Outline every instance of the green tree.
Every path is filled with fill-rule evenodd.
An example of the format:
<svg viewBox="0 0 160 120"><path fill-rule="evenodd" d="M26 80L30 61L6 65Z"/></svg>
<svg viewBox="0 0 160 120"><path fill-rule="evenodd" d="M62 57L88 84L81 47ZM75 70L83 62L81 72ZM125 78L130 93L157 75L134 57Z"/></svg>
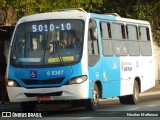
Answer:
<svg viewBox="0 0 160 120"><path fill-rule="evenodd" d="M152 9L154 10L153 13L152 21L153 33L154 40L156 41L159 46L160 46L160 8L159 10L160 6L160 1L158 0L154 0L153 5L152 3L153 8Z"/></svg>
<svg viewBox="0 0 160 120"><path fill-rule="evenodd" d="M4 20L6 24L12 23L16 21L20 18L24 16L38 13L56 11L60 9L71 8L82 8L88 12L92 12L104 14L105 13L118 13L121 17L125 17L135 19L146 20L150 22L151 23L154 37L154 39L158 44L160 47L160 8L160 0L110 0L60 0L0 0L0 19Z"/></svg>

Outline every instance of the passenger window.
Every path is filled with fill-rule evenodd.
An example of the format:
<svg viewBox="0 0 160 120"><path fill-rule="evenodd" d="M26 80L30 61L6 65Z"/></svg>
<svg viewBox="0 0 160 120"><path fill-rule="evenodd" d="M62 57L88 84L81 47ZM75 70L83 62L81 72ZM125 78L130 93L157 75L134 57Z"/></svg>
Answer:
<svg viewBox="0 0 160 120"><path fill-rule="evenodd" d="M113 48L111 36L111 32L110 23L108 22L101 22L100 24L101 36L103 51L103 55L113 55L114 53L113 52Z"/></svg>
<svg viewBox="0 0 160 120"><path fill-rule="evenodd" d="M101 22L100 24L101 32L101 38L104 39L110 39L111 38L111 34L110 23L108 22L109 23L105 22Z"/></svg>
<svg viewBox="0 0 160 120"><path fill-rule="evenodd" d="M149 28L146 28L147 40L150 41L150 39Z"/></svg>
<svg viewBox="0 0 160 120"><path fill-rule="evenodd" d="M140 42L140 46L141 50L140 48L141 54L141 55L146 56L151 56L152 54L151 44L150 40L149 27L144 26L140 26L139 29L139 34Z"/></svg>
<svg viewBox="0 0 160 120"><path fill-rule="evenodd" d="M124 25L121 25L121 29L122 39L125 39L126 38L125 33L125 29Z"/></svg>
<svg viewBox="0 0 160 120"><path fill-rule="evenodd" d="M121 56L119 55L123 56L127 55L126 41L126 37L124 24L114 23L112 24L111 25L112 36L113 42L113 47L115 55Z"/></svg>
<svg viewBox="0 0 160 120"><path fill-rule="evenodd" d="M149 29L150 28L145 27L141 27L143 26L139 27L140 35L140 40L145 41L149 41L150 40Z"/></svg>
<svg viewBox="0 0 160 120"><path fill-rule="evenodd" d="M120 40L125 39L125 29L124 24L118 24L114 23L111 25L112 33L112 38L115 39Z"/></svg>
<svg viewBox="0 0 160 120"><path fill-rule="evenodd" d="M127 38L130 40L138 40L137 27L138 26L132 25L128 25L126 26L127 32Z"/></svg>
<svg viewBox="0 0 160 120"><path fill-rule="evenodd" d="M127 46L128 52L130 56L139 56L140 54L140 48L139 44L138 35L137 26L135 25L126 25L127 37L128 38L127 42Z"/></svg>

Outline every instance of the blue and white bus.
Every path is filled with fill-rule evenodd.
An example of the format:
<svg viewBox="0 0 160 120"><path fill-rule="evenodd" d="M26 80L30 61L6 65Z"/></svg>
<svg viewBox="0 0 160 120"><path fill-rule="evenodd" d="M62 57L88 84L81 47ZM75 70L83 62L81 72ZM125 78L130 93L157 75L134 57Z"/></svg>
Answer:
<svg viewBox="0 0 160 120"><path fill-rule="evenodd" d="M139 99L139 93L143 92L155 85L155 74L153 53L151 28L149 22L124 18L122 18L116 14L109 14L103 15L88 13L82 9L65 9L57 12L43 13L23 17L17 22L11 43L8 61L7 74L7 89L10 101L13 102L20 102L21 104L22 110L27 111L27 110L31 111L35 110L37 103L53 101L70 101L71 105L75 105L80 104L85 106L89 110L96 110L100 99L114 97L119 97L121 104L136 104Z"/></svg>

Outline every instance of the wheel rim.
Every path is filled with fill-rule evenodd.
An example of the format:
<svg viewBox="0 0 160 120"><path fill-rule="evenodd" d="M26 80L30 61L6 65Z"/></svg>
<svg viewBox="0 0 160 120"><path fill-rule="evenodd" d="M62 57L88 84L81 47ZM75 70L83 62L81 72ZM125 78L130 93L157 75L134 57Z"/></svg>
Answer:
<svg viewBox="0 0 160 120"><path fill-rule="evenodd" d="M135 87L135 99L138 100L139 96L139 90L137 84Z"/></svg>
<svg viewBox="0 0 160 120"><path fill-rule="evenodd" d="M93 92L93 104L96 108L98 106L99 100L99 96L97 91L95 89Z"/></svg>

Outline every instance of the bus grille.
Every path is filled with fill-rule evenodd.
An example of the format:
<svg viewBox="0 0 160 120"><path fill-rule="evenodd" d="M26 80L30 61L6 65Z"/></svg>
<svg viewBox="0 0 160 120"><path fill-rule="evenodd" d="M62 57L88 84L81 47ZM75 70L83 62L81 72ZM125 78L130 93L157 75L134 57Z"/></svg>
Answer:
<svg viewBox="0 0 160 120"><path fill-rule="evenodd" d="M62 91L58 92L50 93L24 93L27 97L31 97L42 96L61 96L62 95Z"/></svg>
<svg viewBox="0 0 160 120"><path fill-rule="evenodd" d="M23 82L27 85L39 85L52 84L60 84L64 79L64 77L60 78L50 79L44 80L40 80L26 79L22 79Z"/></svg>

